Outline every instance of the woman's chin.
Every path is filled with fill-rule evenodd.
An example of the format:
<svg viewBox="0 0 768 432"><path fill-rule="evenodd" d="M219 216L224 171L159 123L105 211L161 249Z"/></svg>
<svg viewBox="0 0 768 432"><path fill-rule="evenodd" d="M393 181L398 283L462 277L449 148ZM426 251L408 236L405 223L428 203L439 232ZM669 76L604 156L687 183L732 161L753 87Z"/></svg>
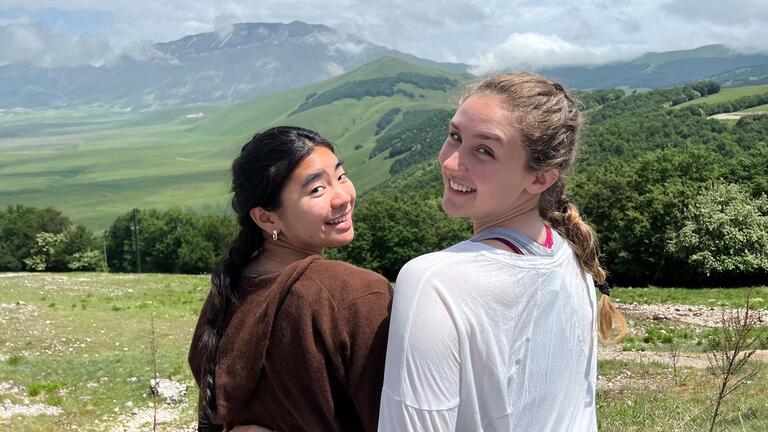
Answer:
<svg viewBox="0 0 768 432"><path fill-rule="evenodd" d="M448 216L458 218L467 217L462 210L464 210L456 205L444 197L441 203L441 207Z"/></svg>
<svg viewBox="0 0 768 432"><path fill-rule="evenodd" d="M354 239L354 228L350 227L347 231L341 234L334 236L329 243L328 247L341 247L349 245Z"/></svg>

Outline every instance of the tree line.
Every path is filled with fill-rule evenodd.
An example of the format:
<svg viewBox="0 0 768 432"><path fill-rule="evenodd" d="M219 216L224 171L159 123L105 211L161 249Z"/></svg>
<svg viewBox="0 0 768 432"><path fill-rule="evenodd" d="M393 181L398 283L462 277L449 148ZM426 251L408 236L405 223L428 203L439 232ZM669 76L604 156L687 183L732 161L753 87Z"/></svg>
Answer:
<svg viewBox="0 0 768 432"><path fill-rule="evenodd" d="M4 239L0 246L0 271L99 271L185 273L208 273L220 262L236 230L236 224L231 217L199 214L179 209L163 211L134 209L118 217L107 230L98 235L81 225L74 224L57 210L50 208L38 208L15 205L0 211L0 235Z"/></svg>
<svg viewBox="0 0 768 432"><path fill-rule="evenodd" d="M399 84L409 84L423 90L447 91L455 87L458 83L457 81L446 77L434 76L412 72L400 72L394 76L373 78L363 80L349 81L343 83L322 93L308 95L305 99L289 116L294 115L318 107L330 104L336 101L344 99L354 99L359 100L365 97L377 97L382 96L389 97L400 94L409 98L418 97L414 93L399 87Z"/></svg>

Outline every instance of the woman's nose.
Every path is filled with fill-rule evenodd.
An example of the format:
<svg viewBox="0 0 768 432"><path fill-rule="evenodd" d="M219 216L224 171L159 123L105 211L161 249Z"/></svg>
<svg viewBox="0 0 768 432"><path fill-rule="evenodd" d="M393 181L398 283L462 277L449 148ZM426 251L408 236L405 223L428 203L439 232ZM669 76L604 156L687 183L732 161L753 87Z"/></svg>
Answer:
<svg viewBox="0 0 768 432"><path fill-rule="evenodd" d="M346 206L352 199L353 194L344 187L337 187L334 192L334 195L331 203L332 207L337 208L337 207Z"/></svg>
<svg viewBox="0 0 768 432"><path fill-rule="evenodd" d="M459 171L461 167L461 163L458 149L444 149L444 151L441 155L441 165L444 170L453 171Z"/></svg>

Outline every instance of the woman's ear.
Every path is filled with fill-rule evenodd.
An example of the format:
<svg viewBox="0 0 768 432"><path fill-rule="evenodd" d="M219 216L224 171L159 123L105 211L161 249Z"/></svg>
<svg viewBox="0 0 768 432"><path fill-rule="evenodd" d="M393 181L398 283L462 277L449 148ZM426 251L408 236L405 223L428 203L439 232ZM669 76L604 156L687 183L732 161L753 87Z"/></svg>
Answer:
<svg viewBox="0 0 768 432"><path fill-rule="evenodd" d="M267 210L261 207L255 207L250 210L249 214L252 220L263 230L270 233L274 230L280 230L279 219L276 213L272 211Z"/></svg>
<svg viewBox="0 0 768 432"><path fill-rule="evenodd" d="M525 189L533 195L542 193L557 181L560 175L559 169L555 168L545 170L537 171L534 178Z"/></svg>

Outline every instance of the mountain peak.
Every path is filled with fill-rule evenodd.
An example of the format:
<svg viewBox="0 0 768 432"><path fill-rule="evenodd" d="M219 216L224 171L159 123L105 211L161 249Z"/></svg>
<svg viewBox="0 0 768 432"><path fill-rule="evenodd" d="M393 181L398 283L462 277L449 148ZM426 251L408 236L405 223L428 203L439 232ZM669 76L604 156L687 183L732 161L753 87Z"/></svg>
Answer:
<svg viewBox="0 0 768 432"><path fill-rule="evenodd" d="M319 24L309 24L302 21L293 21L288 23L236 23L226 28L215 31L190 35L184 37L177 40L153 44L156 50L166 56L173 58L178 58L185 55L203 55L222 50L232 49L256 44L267 45L279 44L292 40L304 40L314 35L327 35L342 36L332 28Z"/></svg>
<svg viewBox="0 0 768 432"><path fill-rule="evenodd" d="M321 24L309 24L300 20L295 20L288 23L236 23L231 26L231 33L248 34L252 32L263 34L281 34L288 37L304 37L313 33L337 33L331 28ZM219 32L225 34L228 32Z"/></svg>
<svg viewBox="0 0 768 432"><path fill-rule="evenodd" d="M369 78L383 76L393 76L401 72L412 72L434 74L442 75L446 72L435 68L411 63L405 60L389 55L384 56L360 67L352 72L356 75L360 75Z"/></svg>
<svg viewBox="0 0 768 432"><path fill-rule="evenodd" d="M351 34L338 31L325 25L293 21L286 23L235 23L210 32L189 35L177 40L154 44L152 53L140 59L129 57L104 67L68 69L52 72L44 69L15 73L11 67L0 67L0 93L11 95L0 100L0 107L13 100L31 99L30 103L11 102L15 106L40 106L82 103L97 103L141 109L173 105L242 100L258 95L321 81L347 72L387 55L446 70L459 69L466 70L466 66L433 62L377 45ZM391 58L371 69L370 76L393 76L402 71L417 72L421 70ZM43 89L34 93L37 100L26 96L30 88ZM59 90L63 85L67 88L66 93Z"/></svg>

